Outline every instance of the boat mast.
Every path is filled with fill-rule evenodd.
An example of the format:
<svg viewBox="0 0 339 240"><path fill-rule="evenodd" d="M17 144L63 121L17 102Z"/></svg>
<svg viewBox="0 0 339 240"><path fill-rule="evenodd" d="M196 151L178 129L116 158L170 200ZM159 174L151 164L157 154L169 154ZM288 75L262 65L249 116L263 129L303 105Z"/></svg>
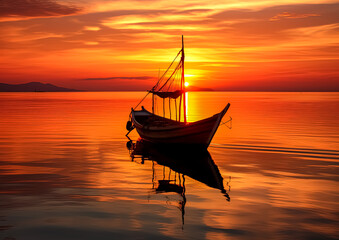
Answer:
<svg viewBox="0 0 339 240"><path fill-rule="evenodd" d="M151 91L152 93L152 113L155 114L155 98L154 94L155 88L157 85L160 79L160 69L159 67L158 74L158 81L156 85L154 86L153 87Z"/></svg>
<svg viewBox="0 0 339 240"><path fill-rule="evenodd" d="M184 120L185 124L187 122L186 109L186 97L185 86L184 69L184 61L185 57L184 50L184 39L182 34L182 54L181 58L182 68L182 77L181 88L183 91L183 106L184 116Z"/></svg>
<svg viewBox="0 0 339 240"><path fill-rule="evenodd" d="M154 107L154 102L155 100L154 93L152 93L152 113L155 114ZM151 91L154 91L154 89L153 87Z"/></svg>

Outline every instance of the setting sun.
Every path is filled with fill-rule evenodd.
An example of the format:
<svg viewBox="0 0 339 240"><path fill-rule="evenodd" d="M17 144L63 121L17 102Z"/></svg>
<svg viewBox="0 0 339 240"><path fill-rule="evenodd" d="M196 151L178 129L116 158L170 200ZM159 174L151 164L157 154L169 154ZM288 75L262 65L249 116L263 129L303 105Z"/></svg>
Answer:
<svg viewBox="0 0 339 240"><path fill-rule="evenodd" d="M189 82L185 82L185 87L188 87L189 86Z"/></svg>

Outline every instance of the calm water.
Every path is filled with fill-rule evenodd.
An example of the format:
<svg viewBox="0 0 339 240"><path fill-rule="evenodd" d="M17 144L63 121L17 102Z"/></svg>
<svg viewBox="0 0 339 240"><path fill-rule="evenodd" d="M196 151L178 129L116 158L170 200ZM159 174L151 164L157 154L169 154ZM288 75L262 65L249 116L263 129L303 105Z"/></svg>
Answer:
<svg viewBox="0 0 339 240"><path fill-rule="evenodd" d="M188 93L188 120L193 121L207 117L220 111L230 101L231 107L224 121L232 117L232 130L227 127L228 123L220 127L213 140L208 153L200 154L189 152L182 154L166 154L149 149L140 153L126 149L125 126L131 106L137 105L144 93L102 92L98 93L0 93L0 239L339 239L339 168L339 93ZM139 137L134 131L130 136L135 141ZM179 160L184 163L176 164L172 160Z"/></svg>

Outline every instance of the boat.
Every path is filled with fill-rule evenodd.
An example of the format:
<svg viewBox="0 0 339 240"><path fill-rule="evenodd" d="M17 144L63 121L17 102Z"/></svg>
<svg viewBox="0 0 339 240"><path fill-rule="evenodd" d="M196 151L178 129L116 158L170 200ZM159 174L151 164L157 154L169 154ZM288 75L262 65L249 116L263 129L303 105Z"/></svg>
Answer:
<svg viewBox="0 0 339 240"><path fill-rule="evenodd" d="M166 71L159 77L157 82L153 87L139 103L136 107L131 109L126 128L128 132L126 136L134 129L136 129L141 138L153 143L162 144L173 144L198 146L207 149L211 142L224 116L230 107L230 103L227 104L222 111L208 118L193 122L187 122L186 86L184 70L185 55L184 50L184 39L182 35L182 47ZM150 93L152 96L152 111L147 111L143 105L140 110L136 110L140 104ZM157 107L162 104L162 116L156 113ZM168 101L168 109L165 107ZM159 101L163 103L158 104Z"/></svg>

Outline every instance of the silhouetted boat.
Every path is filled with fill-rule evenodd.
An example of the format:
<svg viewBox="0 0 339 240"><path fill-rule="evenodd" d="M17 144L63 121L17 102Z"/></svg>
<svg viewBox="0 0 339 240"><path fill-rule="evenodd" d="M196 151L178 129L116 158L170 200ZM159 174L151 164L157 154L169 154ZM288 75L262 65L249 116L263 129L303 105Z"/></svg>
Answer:
<svg viewBox="0 0 339 240"><path fill-rule="evenodd" d="M184 61L185 59L183 37L182 36L182 48L168 68L165 72L159 79L155 86L147 94L136 107L131 109L130 118L126 127L129 132L127 134L135 128L140 136L144 139L154 143L169 144L179 144L199 146L203 148L207 148L216 132L223 117L226 113L230 105L229 102L222 111L208 118L194 122L187 122L186 111L186 106L184 68ZM147 111L142 105L141 110L136 110L136 109L148 94L152 94L152 112ZM155 106L158 97L163 100L163 116L155 115ZM174 70L170 71L170 69L178 57L180 54L181 57ZM165 99L168 99L168 103L169 107L168 111L169 119L165 113ZM175 106L175 119L172 115L173 110L170 103ZM183 115L183 120L182 122L181 115ZM179 99L179 103L177 103L177 99Z"/></svg>

